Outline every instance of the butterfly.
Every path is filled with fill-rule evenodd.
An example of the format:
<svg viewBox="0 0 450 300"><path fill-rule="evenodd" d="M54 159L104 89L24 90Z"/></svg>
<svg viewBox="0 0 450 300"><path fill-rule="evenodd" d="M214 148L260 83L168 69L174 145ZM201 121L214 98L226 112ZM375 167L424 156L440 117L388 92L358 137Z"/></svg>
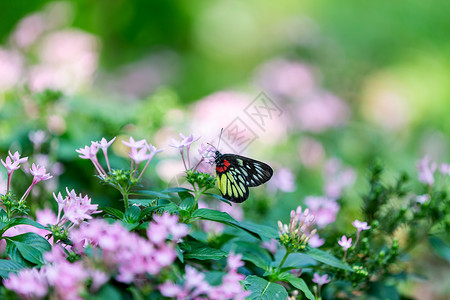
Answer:
<svg viewBox="0 0 450 300"><path fill-rule="evenodd" d="M223 154L216 150L214 159L216 166L217 181L219 189L221 192L224 198L236 203L241 203L247 199L249 195L249 187L256 187L268 181L273 176L273 171L271 167L265 163L253 159L238 155L232 154Z"/></svg>

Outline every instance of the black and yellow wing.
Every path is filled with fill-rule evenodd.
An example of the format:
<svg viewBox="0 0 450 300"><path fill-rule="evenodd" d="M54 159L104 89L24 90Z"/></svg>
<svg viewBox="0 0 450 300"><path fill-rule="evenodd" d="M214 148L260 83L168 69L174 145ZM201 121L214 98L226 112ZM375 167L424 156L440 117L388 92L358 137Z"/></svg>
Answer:
<svg viewBox="0 0 450 300"><path fill-rule="evenodd" d="M249 187L253 187L258 186L268 181L273 176L273 171L270 166L262 162L242 156L231 154L222 154L216 150L216 169L218 186L224 198L236 203L240 203L246 200L249 195Z"/></svg>

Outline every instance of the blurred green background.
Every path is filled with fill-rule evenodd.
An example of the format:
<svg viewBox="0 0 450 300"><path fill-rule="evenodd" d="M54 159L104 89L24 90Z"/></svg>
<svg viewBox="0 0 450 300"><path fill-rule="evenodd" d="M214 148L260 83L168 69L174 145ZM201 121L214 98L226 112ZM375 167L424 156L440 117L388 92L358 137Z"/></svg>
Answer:
<svg viewBox="0 0 450 300"><path fill-rule="evenodd" d="M93 168L89 161L81 161L74 150L104 137L143 138L166 151L156 157L143 185L156 189L166 188L182 170L176 150L166 146L178 133L202 135L202 142L216 142L219 131L239 116L259 137L242 153L271 163L276 173L273 185L253 191L256 200L243 204L246 217L272 224L276 219L288 219L287 211L302 203L304 196L329 194L328 188L332 183L345 191L337 194L342 208L335 226L348 230L350 221L359 216L360 203L359 195L367 189L365 181L367 166L375 159L380 159L387 167L387 181L397 178L403 169L415 180L417 161L427 153L438 162L449 161L450 104L450 2L413 0L401 1L324 1L263 0L243 1L226 0L212 1L82 0L61 2L16 0L0 2L0 155L3 159L10 149L46 162L49 169L56 168L53 173L60 173L52 184L35 195L39 207L46 206L51 192L69 187L90 194L97 203L108 204L120 196L93 181ZM262 90L282 110L282 115L269 120L263 131L243 112ZM126 167L128 163L123 147L115 146L112 154L114 167ZM30 141L29 134L37 130L45 132L44 142L38 147ZM16 191L23 191L28 187L17 179L12 182ZM14 175L29 181L29 175Z"/></svg>

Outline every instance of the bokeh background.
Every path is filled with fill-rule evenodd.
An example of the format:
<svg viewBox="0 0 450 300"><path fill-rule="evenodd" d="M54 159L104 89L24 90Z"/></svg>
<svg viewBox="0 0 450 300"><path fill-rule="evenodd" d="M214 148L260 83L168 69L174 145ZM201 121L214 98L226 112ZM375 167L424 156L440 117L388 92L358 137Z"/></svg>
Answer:
<svg viewBox="0 0 450 300"><path fill-rule="evenodd" d="M97 183L91 163L79 159L75 150L103 137L110 139L146 138L157 147L167 149L155 158L146 174L144 187L157 190L172 185L184 168L176 150L167 146L180 132L203 137L198 143L217 142L219 132L238 118L251 129L257 138L239 153L269 162L275 170L274 178L265 187L254 189L250 200L242 205L245 218L274 225L276 220L287 220L289 211L314 196L338 199L337 219L328 225L340 230L351 230L351 221L360 216L361 194L367 190L366 178L368 165L375 160L383 162L387 169L386 180L392 180L405 170L415 181L417 161L427 153L436 162L449 162L450 132L450 2L413 0L402 1L264 0L243 1L231 0L206 1L84 0L55 2L18 0L0 2L0 156L4 159L8 150L19 151L33 162L45 165L55 177L35 192L34 210L50 205L51 193L69 187L89 194L97 204L122 206L114 202L120 196ZM413 269L418 269L431 280L404 284L403 293L421 299L436 299L448 295L448 262L428 251L426 245L419 249ZM262 129L245 112L262 91L281 113L265 119L268 125ZM119 142L115 142L112 153L112 166L128 167L127 154ZM13 185L18 194L27 188L30 176L16 172ZM0 188L4 189L6 173L0 179ZM197 148L191 150L196 156Z"/></svg>

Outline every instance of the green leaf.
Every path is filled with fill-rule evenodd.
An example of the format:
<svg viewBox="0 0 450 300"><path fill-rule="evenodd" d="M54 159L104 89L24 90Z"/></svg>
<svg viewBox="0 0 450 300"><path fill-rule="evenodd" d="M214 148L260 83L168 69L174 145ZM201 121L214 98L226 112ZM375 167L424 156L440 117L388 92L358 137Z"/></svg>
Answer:
<svg viewBox="0 0 450 300"><path fill-rule="evenodd" d="M110 207L102 207L101 210L110 215L115 217L119 219L123 219L124 217L124 213L121 211L117 209Z"/></svg>
<svg viewBox="0 0 450 300"><path fill-rule="evenodd" d="M137 206L133 205L129 207L126 209L123 220L127 223L133 224L139 222L140 215L141 213L141 209Z"/></svg>
<svg viewBox="0 0 450 300"><path fill-rule="evenodd" d="M159 192L152 191L146 190L142 190L134 193L132 193L132 195L149 196L153 197L153 199L158 198L169 199L170 197L169 195Z"/></svg>
<svg viewBox="0 0 450 300"><path fill-rule="evenodd" d="M259 235L262 240L267 240L274 239L278 237L278 231L273 227L268 226L254 223L246 221L247 222L239 222L239 226L240 226L248 231L250 231L255 233Z"/></svg>
<svg viewBox="0 0 450 300"><path fill-rule="evenodd" d="M148 207L144 209L140 212L139 221L143 219L146 216L153 213L153 211L154 211L163 207L162 205L157 205L159 206L154 206Z"/></svg>
<svg viewBox="0 0 450 300"><path fill-rule="evenodd" d="M258 299L259 300L270 300L277 299L284 300L288 297L288 293L284 287L278 284L270 282L266 280L255 275L247 276L243 284L250 293L249 299L254 300Z"/></svg>
<svg viewBox="0 0 450 300"><path fill-rule="evenodd" d="M317 265L318 263L316 260L309 256L305 254L301 253L290 253L283 265L285 267L282 269L287 268L296 268L296 269L300 268L304 268ZM271 265L273 267L279 266L286 253L286 252L283 248L282 250L276 252L275 258Z"/></svg>
<svg viewBox="0 0 450 300"><path fill-rule="evenodd" d="M353 272L349 265L343 262L327 252L320 250L316 248L308 247L306 247L303 253L307 255L316 260L331 266Z"/></svg>
<svg viewBox="0 0 450 300"><path fill-rule="evenodd" d="M160 192L163 193L171 193L188 192L194 192L191 190L186 188L180 187L173 187L171 188L166 189Z"/></svg>
<svg viewBox="0 0 450 300"><path fill-rule="evenodd" d="M313 300L315 299L315 297L311 292L303 279L296 277L292 274L288 273L283 273L279 278L280 280L288 282L297 289L301 290L305 295L308 299Z"/></svg>
<svg viewBox="0 0 450 300"><path fill-rule="evenodd" d="M34 247L24 243L20 242L14 242L15 245L19 251L22 256L27 260L37 265L41 265L45 262L43 257L43 253L39 251L35 248Z"/></svg>
<svg viewBox="0 0 450 300"><path fill-rule="evenodd" d="M209 193L204 193L204 195L210 196L219 200L228 204L228 205L232 206L231 202L227 199L226 199L223 197L217 194Z"/></svg>
<svg viewBox="0 0 450 300"><path fill-rule="evenodd" d="M436 236L430 236L429 241L432 247L437 254L442 258L450 262L450 246L444 241L443 240Z"/></svg>
<svg viewBox="0 0 450 300"><path fill-rule="evenodd" d="M25 260L38 265L44 264L43 253L51 250L51 246L46 239L39 235L35 233L25 233L16 236L10 237L5 237L8 243L13 243L16 248L20 254ZM15 257L20 264L20 259L14 251L15 251L14 247L10 246L9 252L17 257Z"/></svg>
<svg viewBox="0 0 450 300"><path fill-rule="evenodd" d="M9 260L4 259L0 259L0 276L3 278L8 278L10 272L12 272L16 273L20 270L24 268L24 266L16 262Z"/></svg>
<svg viewBox="0 0 450 300"><path fill-rule="evenodd" d="M193 196L189 195L189 196L183 199L179 206L181 211L182 210L191 211L192 208L195 203L195 200Z"/></svg>
<svg viewBox="0 0 450 300"><path fill-rule="evenodd" d="M227 252L218 249L212 248L202 243L194 241L186 241L178 244L180 248L184 251L183 255L185 259L191 259L206 260L210 259L213 260L217 260L228 256Z"/></svg>
<svg viewBox="0 0 450 300"><path fill-rule="evenodd" d="M10 260L25 267L33 267L34 265L24 259L22 255L20 253L16 245L11 241L7 241L6 249L6 253Z"/></svg>

